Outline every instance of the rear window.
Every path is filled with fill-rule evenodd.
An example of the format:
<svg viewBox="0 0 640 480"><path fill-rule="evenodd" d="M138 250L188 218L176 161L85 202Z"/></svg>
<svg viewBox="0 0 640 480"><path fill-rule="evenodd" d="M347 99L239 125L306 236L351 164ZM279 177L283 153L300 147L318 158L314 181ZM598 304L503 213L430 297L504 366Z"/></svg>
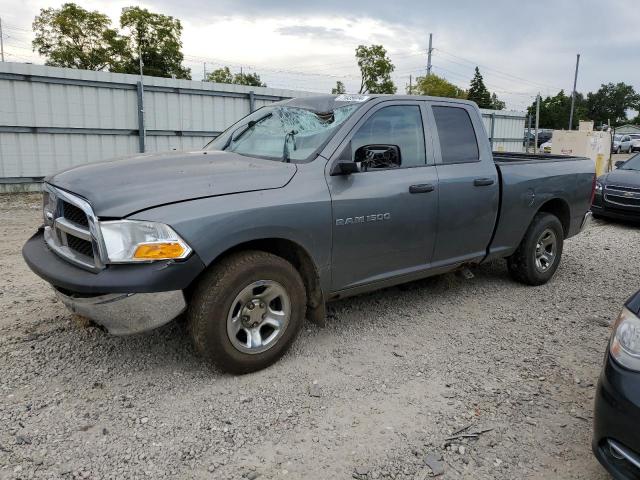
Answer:
<svg viewBox="0 0 640 480"><path fill-rule="evenodd" d="M433 108L441 150L443 164L466 163L479 161L479 153L476 135L470 118L468 113L465 109L456 107L434 106Z"/></svg>

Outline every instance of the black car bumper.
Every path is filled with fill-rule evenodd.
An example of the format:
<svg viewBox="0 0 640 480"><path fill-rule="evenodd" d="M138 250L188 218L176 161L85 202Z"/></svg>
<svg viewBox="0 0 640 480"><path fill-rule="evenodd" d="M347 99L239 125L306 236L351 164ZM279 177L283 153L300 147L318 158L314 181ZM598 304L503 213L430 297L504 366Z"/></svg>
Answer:
<svg viewBox="0 0 640 480"><path fill-rule="evenodd" d="M58 289L78 294L93 295L112 293L150 293L183 290L206 268L199 257L194 253L186 260L178 262L162 262L120 265L111 265L101 271L94 273L75 266L59 257L47 246L41 229L25 243L22 252L24 259L33 272Z"/></svg>
<svg viewBox="0 0 640 480"><path fill-rule="evenodd" d="M600 462L614 478L628 480L640 478L640 373L628 370L618 365L611 357L607 350L605 364L597 388L594 417L594 432L592 444L592 448L595 455Z"/></svg>
<svg viewBox="0 0 640 480"><path fill-rule="evenodd" d="M591 209L592 213L597 216L607 217L614 219L632 221L640 221L640 209L636 208L630 208L618 207L607 204L599 194L594 199Z"/></svg>

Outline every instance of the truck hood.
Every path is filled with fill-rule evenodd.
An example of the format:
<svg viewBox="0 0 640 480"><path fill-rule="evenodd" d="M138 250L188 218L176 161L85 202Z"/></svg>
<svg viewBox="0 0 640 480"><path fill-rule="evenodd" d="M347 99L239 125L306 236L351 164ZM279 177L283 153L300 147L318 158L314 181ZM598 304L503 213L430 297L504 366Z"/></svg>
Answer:
<svg viewBox="0 0 640 480"><path fill-rule="evenodd" d="M289 182L297 170L295 165L276 161L252 158L228 152L199 150L190 152L173 152L158 154L145 154L79 166L59 173L44 180L57 187L85 198L90 203L98 217L121 218L152 207L200 198L252 191L281 188Z"/></svg>

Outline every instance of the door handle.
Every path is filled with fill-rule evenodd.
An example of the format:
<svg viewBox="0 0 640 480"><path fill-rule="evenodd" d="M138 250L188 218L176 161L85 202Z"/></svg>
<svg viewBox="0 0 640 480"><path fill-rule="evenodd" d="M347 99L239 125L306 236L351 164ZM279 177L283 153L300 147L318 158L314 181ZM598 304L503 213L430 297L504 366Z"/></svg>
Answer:
<svg viewBox="0 0 640 480"><path fill-rule="evenodd" d="M409 191L411 194L420 193L426 193L434 191L435 189L434 185L430 184L418 184L416 185L412 185L409 187Z"/></svg>
<svg viewBox="0 0 640 480"><path fill-rule="evenodd" d="M474 180L474 186L488 186L494 184L494 179L490 178L478 178Z"/></svg>

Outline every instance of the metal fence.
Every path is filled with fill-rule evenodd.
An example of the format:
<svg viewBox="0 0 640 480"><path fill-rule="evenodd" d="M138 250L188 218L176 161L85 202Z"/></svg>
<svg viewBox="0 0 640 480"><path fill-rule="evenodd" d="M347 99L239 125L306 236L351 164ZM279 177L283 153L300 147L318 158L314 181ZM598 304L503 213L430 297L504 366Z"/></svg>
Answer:
<svg viewBox="0 0 640 480"><path fill-rule="evenodd" d="M513 111L498 111L481 109L482 117L494 151L507 152L524 152L523 144L525 128L525 124L527 117L525 112Z"/></svg>
<svg viewBox="0 0 640 480"><path fill-rule="evenodd" d="M306 92L151 77L145 77L143 86L139 76L78 70L6 62L0 64L0 184L31 183L51 173L77 165L144 151L149 152L200 148L235 121L261 106L295 96L310 95Z"/></svg>
<svg viewBox="0 0 640 480"><path fill-rule="evenodd" d="M47 175L74 166L144 151L149 152L200 148L231 124L255 109L273 102L296 96L313 95L308 92L150 77L145 77L142 85L139 76L79 70L17 63L0 62L0 191L12 190L9 185L32 185ZM525 113L483 110L482 115L494 149L508 151L521 151L525 119Z"/></svg>

